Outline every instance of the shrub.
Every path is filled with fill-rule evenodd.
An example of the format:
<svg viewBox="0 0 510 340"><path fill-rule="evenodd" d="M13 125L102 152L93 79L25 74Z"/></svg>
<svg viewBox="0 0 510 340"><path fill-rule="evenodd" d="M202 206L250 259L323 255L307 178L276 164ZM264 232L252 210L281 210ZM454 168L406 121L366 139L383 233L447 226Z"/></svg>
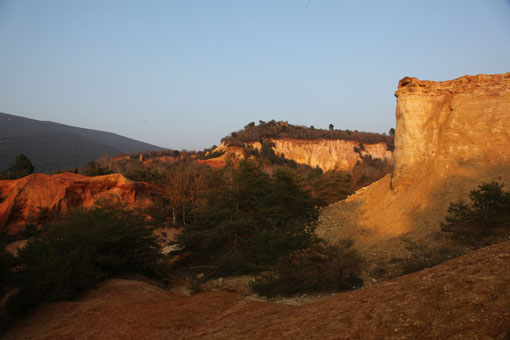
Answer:
<svg viewBox="0 0 510 340"><path fill-rule="evenodd" d="M76 298L94 287L102 280L119 274L135 272L154 277L162 277L164 271L158 246L150 228L147 227L143 217L117 206L110 205L87 210L80 209L68 212L56 222L44 225L40 233L31 240L19 253L18 259L19 265L16 272L16 281L20 293L8 302L9 311L21 312L39 304Z"/></svg>
<svg viewBox="0 0 510 340"><path fill-rule="evenodd" d="M510 192L503 191L503 185L495 182L481 184L468 195L472 203L467 204L462 201L450 204L446 218L446 222L442 223L440 228L452 238L468 245L476 247L483 246L492 243L498 238L507 236L510 230Z"/></svg>
<svg viewBox="0 0 510 340"><path fill-rule="evenodd" d="M310 248L294 252L286 256L281 257L271 272L263 274L257 277L250 284L254 292L260 295L269 297L282 296L287 296L299 293L307 293L320 291L343 290L353 289L361 286L363 282L360 276L362 260L361 256L352 248L353 240L344 240L334 245L318 244Z"/></svg>

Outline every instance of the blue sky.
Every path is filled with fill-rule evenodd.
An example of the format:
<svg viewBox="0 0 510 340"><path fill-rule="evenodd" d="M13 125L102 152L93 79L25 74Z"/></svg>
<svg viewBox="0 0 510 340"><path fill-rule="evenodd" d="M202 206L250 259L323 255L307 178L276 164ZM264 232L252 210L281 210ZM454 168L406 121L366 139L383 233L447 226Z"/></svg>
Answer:
<svg viewBox="0 0 510 340"><path fill-rule="evenodd" d="M305 0L209 0L151 1L77 0L0 0L0 111L32 118L109 131L172 149L200 149L219 143L221 138L252 121L277 119L296 124L327 128L331 122L338 128L365 131L385 132L395 125L395 92L399 79L407 75L430 80L446 80L469 74L510 72L510 0L351 1Z"/></svg>

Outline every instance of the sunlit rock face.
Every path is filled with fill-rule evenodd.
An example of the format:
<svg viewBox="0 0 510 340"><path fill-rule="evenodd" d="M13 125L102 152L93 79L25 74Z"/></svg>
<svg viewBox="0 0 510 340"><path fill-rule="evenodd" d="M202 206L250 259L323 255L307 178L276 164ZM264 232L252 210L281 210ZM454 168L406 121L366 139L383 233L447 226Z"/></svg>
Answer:
<svg viewBox="0 0 510 340"><path fill-rule="evenodd" d="M362 156L370 155L374 159L386 160L391 165L393 161L393 152L389 150L387 144L383 142L371 144L347 140L330 140L324 139L316 140L294 139L269 139L274 145L273 149L277 155L283 155L288 159L293 160L298 163L321 168L323 171L336 170L352 171L357 162L362 162ZM215 150L221 152L231 152L237 157L243 157L242 153L236 147L226 146L223 144ZM253 143L246 143L256 149L260 150L262 145L258 142Z"/></svg>
<svg viewBox="0 0 510 340"><path fill-rule="evenodd" d="M73 207L92 207L96 201L103 199L119 201L128 205L144 206L151 203L153 199L160 194L160 189L147 183L131 181L118 174L92 177L88 177L72 173L63 173L54 175L33 174L17 180L8 180L0 181L0 189L3 199L0 203L0 227L8 226L11 231L15 231L20 228L32 218L36 218L43 211L52 211L61 212Z"/></svg>
<svg viewBox="0 0 510 340"><path fill-rule="evenodd" d="M348 171L352 170L358 161L362 161L361 156L370 155L373 159L377 158L391 162L393 161L393 152L388 150L385 142L370 144L361 144L355 141L345 140L312 140L290 139L271 139L274 144L274 149L276 154L282 154L288 159L294 160L298 163L320 168L324 171L327 171L336 169ZM260 148L260 143L255 143L255 148Z"/></svg>
<svg viewBox="0 0 510 340"><path fill-rule="evenodd" d="M444 82L423 81L416 78L405 78L401 80L395 96L398 98L396 112L397 123L395 145L395 165L392 183L394 187L408 184L434 169L445 176L462 168L469 170L480 170L510 161L510 73L505 74L466 76Z"/></svg>
<svg viewBox="0 0 510 340"><path fill-rule="evenodd" d="M510 73L505 74L466 76L453 80L439 82L419 80L415 78L405 78L400 81L397 92L396 123L397 121L393 173L348 197L345 201L335 203L321 212L321 222L317 230L320 236L330 240L353 238L362 243L380 244L405 234L408 239L425 240L440 231L440 225L445 219L450 202L466 201L470 192L481 184L495 181L506 184L505 189L510 191ZM395 244L378 247L380 252L399 248Z"/></svg>

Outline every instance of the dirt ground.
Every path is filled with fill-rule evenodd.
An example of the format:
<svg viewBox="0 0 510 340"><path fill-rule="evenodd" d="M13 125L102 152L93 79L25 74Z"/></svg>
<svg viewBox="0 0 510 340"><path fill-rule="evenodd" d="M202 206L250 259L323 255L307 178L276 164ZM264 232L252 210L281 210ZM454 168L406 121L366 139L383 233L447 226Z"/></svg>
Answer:
<svg viewBox="0 0 510 340"><path fill-rule="evenodd" d="M27 340L142 339L339 339L510 339L510 242L504 242L477 251L426 270L374 285L360 290L343 293L321 301L299 306L254 301L235 294L224 292L202 293L187 297L173 295L168 291L145 282L116 279L107 282L80 301L56 303L40 309L5 335L5 340L22 339Z"/></svg>

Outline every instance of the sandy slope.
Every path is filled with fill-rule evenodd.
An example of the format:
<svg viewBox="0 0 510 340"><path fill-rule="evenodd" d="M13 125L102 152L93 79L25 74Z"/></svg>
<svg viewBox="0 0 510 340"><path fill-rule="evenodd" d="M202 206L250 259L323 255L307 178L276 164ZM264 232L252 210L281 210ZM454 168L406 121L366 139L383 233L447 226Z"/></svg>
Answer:
<svg viewBox="0 0 510 340"><path fill-rule="evenodd" d="M124 280L111 280L79 301L54 304L41 309L5 336L6 340L19 339L199 339L509 339L510 330L510 242L505 242L478 251L429 269L359 290L337 295L331 298L302 306L293 306L253 301L231 293L213 292L186 297L176 296L162 289L143 282Z"/></svg>

